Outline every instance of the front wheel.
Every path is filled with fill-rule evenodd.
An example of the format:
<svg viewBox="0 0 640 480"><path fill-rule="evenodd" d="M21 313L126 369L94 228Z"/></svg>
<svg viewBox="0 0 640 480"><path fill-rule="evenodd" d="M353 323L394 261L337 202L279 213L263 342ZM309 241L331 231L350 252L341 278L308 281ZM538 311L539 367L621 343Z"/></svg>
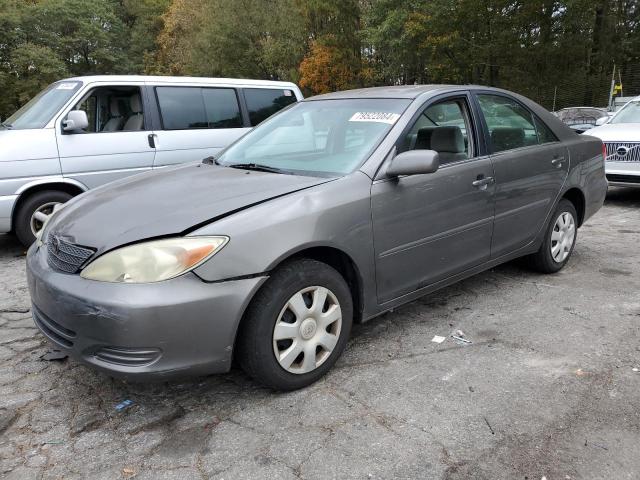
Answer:
<svg viewBox="0 0 640 480"><path fill-rule="evenodd" d="M529 263L534 269L544 273L554 273L562 269L568 261L573 251L577 234L577 214L574 205L566 199L562 199L559 203L551 219L546 231L544 241L539 251L529 257Z"/></svg>
<svg viewBox="0 0 640 480"><path fill-rule="evenodd" d="M29 247L35 240L36 236L43 227L48 218L58 206L68 201L73 196L68 193L56 190L45 190L29 195L21 204L16 212L14 230L18 239L25 247Z"/></svg>
<svg viewBox="0 0 640 480"><path fill-rule="evenodd" d="M335 269L321 262L309 259L303 259L288 264L278 269L256 295L248 309L238 335L237 358L243 369L253 378L267 386L279 390L292 390L304 387L318 380L331 368L346 346L351 329L353 314L353 304L349 288L344 279Z"/></svg>

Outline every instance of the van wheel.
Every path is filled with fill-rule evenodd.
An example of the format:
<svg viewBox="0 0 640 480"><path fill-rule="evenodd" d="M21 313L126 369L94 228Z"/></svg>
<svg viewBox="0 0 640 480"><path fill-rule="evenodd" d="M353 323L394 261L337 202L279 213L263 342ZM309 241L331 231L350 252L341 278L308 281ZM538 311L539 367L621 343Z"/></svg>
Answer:
<svg viewBox="0 0 640 480"><path fill-rule="evenodd" d="M64 203L73 197L64 191L53 190L39 191L29 196L19 205L15 218L14 232L19 240L25 247L29 247L36 239L36 235L42 228L44 224L53 211L56 206Z"/></svg>
<svg viewBox="0 0 640 480"><path fill-rule="evenodd" d="M246 373L261 383L276 390L292 390L302 388L318 380L332 367L343 351L349 338L353 316L353 304L349 288L343 277L333 268L321 262L309 259L303 259L289 263L275 271L250 304L238 335L237 359Z"/></svg>
<svg viewBox="0 0 640 480"><path fill-rule="evenodd" d="M568 199L562 199L559 203L547 227L543 243L539 251L527 258L530 266L537 271L544 273L553 273L557 272L563 268L569 260L574 248L577 235L577 214L574 206Z"/></svg>

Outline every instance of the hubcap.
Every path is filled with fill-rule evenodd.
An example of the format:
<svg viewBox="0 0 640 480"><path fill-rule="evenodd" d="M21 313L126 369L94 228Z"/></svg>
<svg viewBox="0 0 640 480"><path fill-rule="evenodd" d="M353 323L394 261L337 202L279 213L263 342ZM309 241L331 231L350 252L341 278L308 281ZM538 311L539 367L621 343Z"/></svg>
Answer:
<svg viewBox="0 0 640 480"><path fill-rule="evenodd" d="M37 236L38 233L43 227L50 215L55 211L58 206L62 204L61 202L49 202L42 205L35 210L31 217L30 224L31 230L34 236Z"/></svg>
<svg viewBox="0 0 640 480"><path fill-rule="evenodd" d="M571 251L575 238L576 229L575 228L575 221L573 215L568 212L564 212L559 215L556 221L553 229L551 233L551 255L555 262L560 263L566 259Z"/></svg>
<svg viewBox="0 0 640 480"><path fill-rule="evenodd" d="M317 368L329 358L339 339L342 323L341 308L336 296L327 288L319 286L312 286L299 291L290 298L281 311L276 322L273 333L273 347L276 358L281 367L290 373L301 374L311 372Z"/></svg>

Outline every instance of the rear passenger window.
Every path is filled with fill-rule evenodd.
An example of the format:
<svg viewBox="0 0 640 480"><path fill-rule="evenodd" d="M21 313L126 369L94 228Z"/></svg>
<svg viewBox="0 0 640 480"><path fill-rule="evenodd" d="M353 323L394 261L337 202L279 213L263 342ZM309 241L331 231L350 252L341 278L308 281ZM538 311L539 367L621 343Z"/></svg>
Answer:
<svg viewBox="0 0 640 480"><path fill-rule="evenodd" d="M242 120L235 90L228 88L171 87L157 87L156 91L164 129L169 130L200 129L236 128L242 127Z"/></svg>
<svg viewBox="0 0 640 480"><path fill-rule="evenodd" d="M235 128L242 127L242 120L237 99L235 90L231 89L213 88L203 88L202 90L207 118L208 128Z"/></svg>
<svg viewBox="0 0 640 480"><path fill-rule="evenodd" d="M255 126L270 116L287 106L297 101L294 92L288 89L254 89L248 88L244 90L245 98L249 114L251 126Z"/></svg>
<svg viewBox="0 0 640 480"><path fill-rule="evenodd" d="M506 97L498 95L478 95L479 104L485 119L494 153L538 144L538 136L532 113L517 102Z"/></svg>
<svg viewBox="0 0 640 480"><path fill-rule="evenodd" d="M534 121L537 131L539 144L549 143L559 141L555 135L551 130L544 122L534 115Z"/></svg>

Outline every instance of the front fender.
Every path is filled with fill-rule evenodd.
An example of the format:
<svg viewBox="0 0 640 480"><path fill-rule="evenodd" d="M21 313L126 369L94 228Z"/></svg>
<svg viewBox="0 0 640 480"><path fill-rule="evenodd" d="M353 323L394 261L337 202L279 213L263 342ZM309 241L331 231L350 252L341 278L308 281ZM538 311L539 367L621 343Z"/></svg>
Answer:
<svg viewBox="0 0 640 480"><path fill-rule="evenodd" d="M351 258L361 276L365 298L375 298L375 269L370 207L371 179L360 172L355 172L338 180L280 197L241 211L194 231L188 235L227 235L230 239L229 243L209 261L196 269L195 273L206 281L212 282L270 272L287 259L306 249L318 247L330 247L341 251Z"/></svg>

